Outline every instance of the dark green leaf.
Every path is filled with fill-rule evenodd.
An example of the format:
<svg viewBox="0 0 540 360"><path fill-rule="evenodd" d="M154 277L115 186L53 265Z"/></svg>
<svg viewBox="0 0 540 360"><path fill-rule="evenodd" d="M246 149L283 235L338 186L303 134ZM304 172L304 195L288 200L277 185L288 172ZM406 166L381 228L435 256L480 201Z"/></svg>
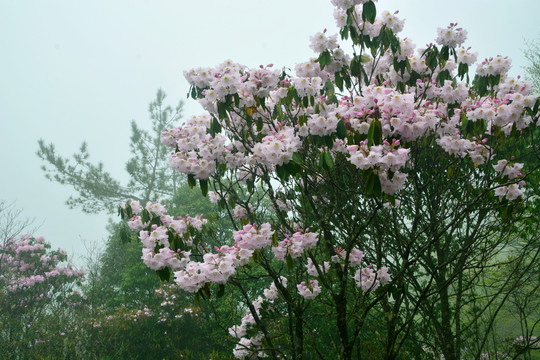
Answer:
<svg viewBox="0 0 540 360"><path fill-rule="evenodd" d="M335 76L335 80L334 80L336 85L340 91L343 91L343 79L340 74L341 73L336 73Z"/></svg>
<svg viewBox="0 0 540 360"><path fill-rule="evenodd" d="M201 190L203 196L206 197L208 193L208 181L205 179L199 179L199 182Z"/></svg>
<svg viewBox="0 0 540 360"><path fill-rule="evenodd" d="M357 56L356 56L351 60L350 67L351 75L355 77L360 77L361 72L360 69L361 64L360 63Z"/></svg>
<svg viewBox="0 0 540 360"><path fill-rule="evenodd" d="M374 119L371 123L368 132L368 146L376 145L380 145L382 142L382 131L381 124L378 119Z"/></svg>
<svg viewBox="0 0 540 360"><path fill-rule="evenodd" d="M249 192L252 193L253 193L254 189L254 180L252 179L248 179L246 182L248 189Z"/></svg>
<svg viewBox="0 0 540 360"><path fill-rule="evenodd" d="M326 169L330 170L334 168L334 164L333 159L330 153L326 151L323 152L324 162Z"/></svg>
<svg viewBox="0 0 540 360"><path fill-rule="evenodd" d="M130 231L124 226L122 226L119 231L120 235L121 242L125 244L126 243L130 242L130 236L128 231Z"/></svg>
<svg viewBox="0 0 540 360"><path fill-rule="evenodd" d="M220 119L226 119L227 117L226 104L221 102L218 102L217 105L218 115Z"/></svg>
<svg viewBox="0 0 540 360"><path fill-rule="evenodd" d="M290 254L287 254L286 259L288 269L291 271L294 269L294 262Z"/></svg>
<svg viewBox="0 0 540 360"><path fill-rule="evenodd" d="M449 57L449 47L446 45L444 45L441 50L440 53L443 60L448 61Z"/></svg>
<svg viewBox="0 0 540 360"><path fill-rule="evenodd" d="M189 184L190 188L192 188L196 186L196 181L193 174L188 174L187 179L188 177L188 186Z"/></svg>
<svg viewBox="0 0 540 360"><path fill-rule="evenodd" d="M218 286L218 290L216 296L218 298L220 298L224 296L225 292L225 285L223 284L219 284Z"/></svg>
<svg viewBox="0 0 540 360"><path fill-rule="evenodd" d="M337 135L338 138L343 140L344 139L347 137L347 130L344 123L343 119L342 119L338 122L336 131Z"/></svg>
<svg viewBox="0 0 540 360"><path fill-rule="evenodd" d="M300 154L295 152L294 154L293 152L292 160L296 163L300 165L303 163L302 156L301 158Z"/></svg>
<svg viewBox="0 0 540 360"><path fill-rule="evenodd" d="M222 129L221 125L218 120L214 116L213 118L213 125L215 133L220 133Z"/></svg>
<svg viewBox="0 0 540 360"><path fill-rule="evenodd" d="M164 268L156 271L156 272L159 277L161 281L169 281L171 276L170 269L167 267Z"/></svg>
<svg viewBox="0 0 540 360"><path fill-rule="evenodd" d="M376 18L376 7L374 1L370 1L363 4L362 19L363 21L367 21L373 24Z"/></svg>
<svg viewBox="0 0 540 360"><path fill-rule="evenodd" d="M276 172L279 178L284 181L288 178L288 174L287 171L284 166L276 165Z"/></svg>

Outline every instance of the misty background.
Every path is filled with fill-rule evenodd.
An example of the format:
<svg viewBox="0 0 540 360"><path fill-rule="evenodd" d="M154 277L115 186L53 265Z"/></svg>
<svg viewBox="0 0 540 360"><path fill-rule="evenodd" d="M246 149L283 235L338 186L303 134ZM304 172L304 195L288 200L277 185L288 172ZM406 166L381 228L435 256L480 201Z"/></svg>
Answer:
<svg viewBox="0 0 540 360"><path fill-rule="evenodd" d="M273 63L277 67L294 69L295 64L316 55L309 49L309 36L326 28L331 34L337 32L333 16L333 7L329 0L281 0L133 1L67 1L18 1L0 0L0 198L23 210L23 217L34 218L39 228L35 234L44 236L55 247L61 247L74 256L80 267L85 250L84 242L105 242L108 214L88 215L77 209L71 211L64 203L73 189L46 180L41 169L42 162L36 155L38 138L55 144L58 154L67 157L76 152L83 141L87 141L92 162L102 161L106 170L125 184L129 180L124 168L129 155L130 120L136 120L141 127L149 129L148 104L154 99L157 88L161 88L168 94L167 103L175 106L181 98L185 101L184 118L202 113L197 101L185 99L189 86L181 72L197 66L213 66L227 59L250 66ZM398 17L406 19L404 31L398 36L410 38L419 48L435 40L437 27L446 27L451 21L468 30L468 40L464 43L478 53L480 59L501 54L513 59L511 76L522 74L526 61L523 53L528 41L540 36L540 0L445 1L423 0L379 0L377 10L399 11Z"/></svg>

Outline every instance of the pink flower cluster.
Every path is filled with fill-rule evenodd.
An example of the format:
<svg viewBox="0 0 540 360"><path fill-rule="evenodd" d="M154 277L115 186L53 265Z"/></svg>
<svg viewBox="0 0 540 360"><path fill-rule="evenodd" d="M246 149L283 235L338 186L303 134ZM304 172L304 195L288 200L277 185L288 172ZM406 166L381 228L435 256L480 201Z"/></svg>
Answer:
<svg viewBox="0 0 540 360"><path fill-rule="evenodd" d="M297 285L298 294L306 299L307 299L311 300L316 298L321 292L321 286L319 286L319 284L317 280L311 280L307 283L305 282L301 282L301 283Z"/></svg>
<svg viewBox="0 0 540 360"><path fill-rule="evenodd" d="M50 246L43 237L33 237L27 234L16 238L9 238L4 244L0 244L0 267L3 271L0 277L0 286L6 290L7 301L15 303L20 306L27 306L33 303L45 301L60 294L60 290L67 288L73 284L84 281L85 271L74 269L72 265L61 266L61 263L67 260L67 253L62 250L50 251Z"/></svg>
<svg viewBox="0 0 540 360"><path fill-rule="evenodd" d="M293 128L286 127L271 135L265 137L259 142L254 145L252 150L253 158L255 161L266 165L272 167L276 165L282 165L289 162L292 159L293 153L297 151L300 146L300 141L299 137L295 135Z"/></svg>
<svg viewBox="0 0 540 360"><path fill-rule="evenodd" d="M511 61L508 57L504 57L500 55L498 55L494 58L485 59L479 66L478 64L476 71L478 75L482 76L486 76L490 75L494 76L505 75L510 69L511 65Z"/></svg>
<svg viewBox="0 0 540 360"><path fill-rule="evenodd" d="M232 232L236 244L242 248L248 249L250 250L261 249L271 244L272 240L272 235L274 234L269 223L265 223L258 227L257 228L256 224L246 224L242 230Z"/></svg>
<svg viewBox="0 0 540 360"><path fill-rule="evenodd" d="M464 43L467 37L467 32L465 29L457 27L457 23L451 23L446 29L440 28L437 29L437 35L436 42L441 45L450 47L455 48L460 45Z"/></svg>
<svg viewBox="0 0 540 360"><path fill-rule="evenodd" d="M272 247L272 251L276 258L284 262L286 261L286 257L289 256L294 259L299 257L303 255L304 251L313 247L317 244L318 240L318 234L310 232L308 228L304 230L300 229L290 237L286 234L286 239L278 243L277 246Z"/></svg>
<svg viewBox="0 0 540 360"><path fill-rule="evenodd" d="M382 267L376 272L371 264L367 267L362 269L358 269L355 274L354 278L356 282L356 285L366 292L374 291L381 285L387 284L390 280L390 273L389 275L387 267Z"/></svg>
<svg viewBox="0 0 540 360"><path fill-rule="evenodd" d="M326 29L322 32L323 33L319 32L314 35L310 37L310 43L311 41L310 47L314 52L318 53L322 53L323 51L330 50L330 51L335 49L338 47L337 40L337 35L327 36L326 33Z"/></svg>

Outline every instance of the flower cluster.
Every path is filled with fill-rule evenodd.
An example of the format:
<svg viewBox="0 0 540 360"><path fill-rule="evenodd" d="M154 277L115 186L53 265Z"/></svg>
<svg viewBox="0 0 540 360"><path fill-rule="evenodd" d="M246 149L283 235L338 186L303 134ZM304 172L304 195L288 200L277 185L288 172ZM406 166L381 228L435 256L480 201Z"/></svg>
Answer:
<svg viewBox="0 0 540 360"><path fill-rule="evenodd" d="M326 36L326 29L321 33L317 33L310 38L310 43L311 41L310 47L315 53L320 53L327 50L333 50L338 47L337 40L337 35Z"/></svg>
<svg viewBox="0 0 540 360"><path fill-rule="evenodd" d="M455 48L460 45L464 43L467 37L467 31L462 28L458 28L456 23L451 23L446 29L440 28L437 29L437 35L436 42L441 45L450 47Z"/></svg>
<svg viewBox="0 0 540 360"><path fill-rule="evenodd" d="M387 267L382 267L376 272L371 264L367 267L362 269L358 269L355 274L354 278L357 286L361 288L364 292L374 291L381 285L387 284L390 280L390 273L389 275Z"/></svg>
<svg viewBox="0 0 540 360"><path fill-rule="evenodd" d="M242 230L237 231L233 232L233 236L236 243L243 248L251 250L261 249L271 244L272 240L271 238L274 233L271 229L271 225L269 223L265 223L258 227L256 224L248 224L244 226Z"/></svg>
<svg viewBox="0 0 540 360"><path fill-rule="evenodd" d="M500 55L498 55L494 58L485 59L482 63L478 65L476 71L478 75L482 76L486 76L490 75L497 76L506 74L509 70L511 66L511 61L508 57L504 57Z"/></svg>
<svg viewBox="0 0 540 360"><path fill-rule="evenodd" d="M311 300L316 298L321 292L321 286L319 286L319 284L317 280L311 280L307 283L305 282L301 282L301 283L297 285L298 294L306 299L310 299Z"/></svg>
<svg viewBox="0 0 540 360"><path fill-rule="evenodd" d="M252 151L253 157L256 161L269 166L282 165L290 161L293 155L298 149L300 145L300 140L298 136L294 134L294 130L291 128L285 128L273 134L265 137L258 143L254 144Z"/></svg>
<svg viewBox="0 0 540 360"><path fill-rule="evenodd" d="M62 250L51 251L50 246L43 237L33 237L27 234L19 236L19 238L9 238L4 244L0 244L0 267L3 271L0 277L0 287L5 288L9 301L17 302L19 306L45 301L55 295L59 290L64 289L72 285L84 281L85 271L75 269L70 263L65 266L60 265L67 260L67 253Z"/></svg>
<svg viewBox="0 0 540 360"><path fill-rule="evenodd" d="M303 255L304 251L313 247L317 244L318 240L318 235L315 233L309 232L309 228L304 230L300 229L290 237L286 234L286 239L278 243L277 246L272 247L272 251L276 257L278 259L284 262L286 261L286 257L289 256L294 259L299 257Z"/></svg>
<svg viewBox="0 0 540 360"><path fill-rule="evenodd" d="M503 178L507 178L509 180L514 180L519 178L523 176L521 171L524 165L525 164L520 163L516 163L512 165L508 164L508 160L499 160L496 165L493 165L494 170ZM518 198L523 195L523 190L521 187L525 185L525 184L522 180L517 183L513 183L509 185L505 186L500 186L495 189L495 196L497 196L501 199L505 198L510 201Z"/></svg>

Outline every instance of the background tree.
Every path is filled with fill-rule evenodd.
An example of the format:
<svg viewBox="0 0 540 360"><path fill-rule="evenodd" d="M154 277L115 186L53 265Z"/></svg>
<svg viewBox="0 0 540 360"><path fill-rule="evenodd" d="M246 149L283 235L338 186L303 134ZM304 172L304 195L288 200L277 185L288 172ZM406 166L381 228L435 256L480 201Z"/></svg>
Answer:
<svg viewBox="0 0 540 360"><path fill-rule="evenodd" d="M168 150L160 141L163 131L179 120L182 114L182 101L174 108L164 104L166 94L159 88L154 101L149 104L149 112L152 123L151 132L142 128L134 121L131 122L131 135L130 152L133 156L126 162L126 170L130 176L128 184L124 186L104 169L102 162L95 164L90 162L87 142L82 143L78 153L69 159L56 154L54 144L46 144L43 139L39 140L39 149L36 155L46 163L41 167L49 180L73 187L78 195L67 200L66 204L71 208L81 208L84 212L93 213L103 211L114 212L119 203L128 199L137 199L143 202L159 199L173 197L181 184L183 177L169 169L166 163L166 157Z"/></svg>
<svg viewBox="0 0 540 360"><path fill-rule="evenodd" d="M527 47L524 51L524 54L529 63L524 67L528 78L531 80L533 87L536 92L540 92L540 38L537 38L528 42Z"/></svg>

